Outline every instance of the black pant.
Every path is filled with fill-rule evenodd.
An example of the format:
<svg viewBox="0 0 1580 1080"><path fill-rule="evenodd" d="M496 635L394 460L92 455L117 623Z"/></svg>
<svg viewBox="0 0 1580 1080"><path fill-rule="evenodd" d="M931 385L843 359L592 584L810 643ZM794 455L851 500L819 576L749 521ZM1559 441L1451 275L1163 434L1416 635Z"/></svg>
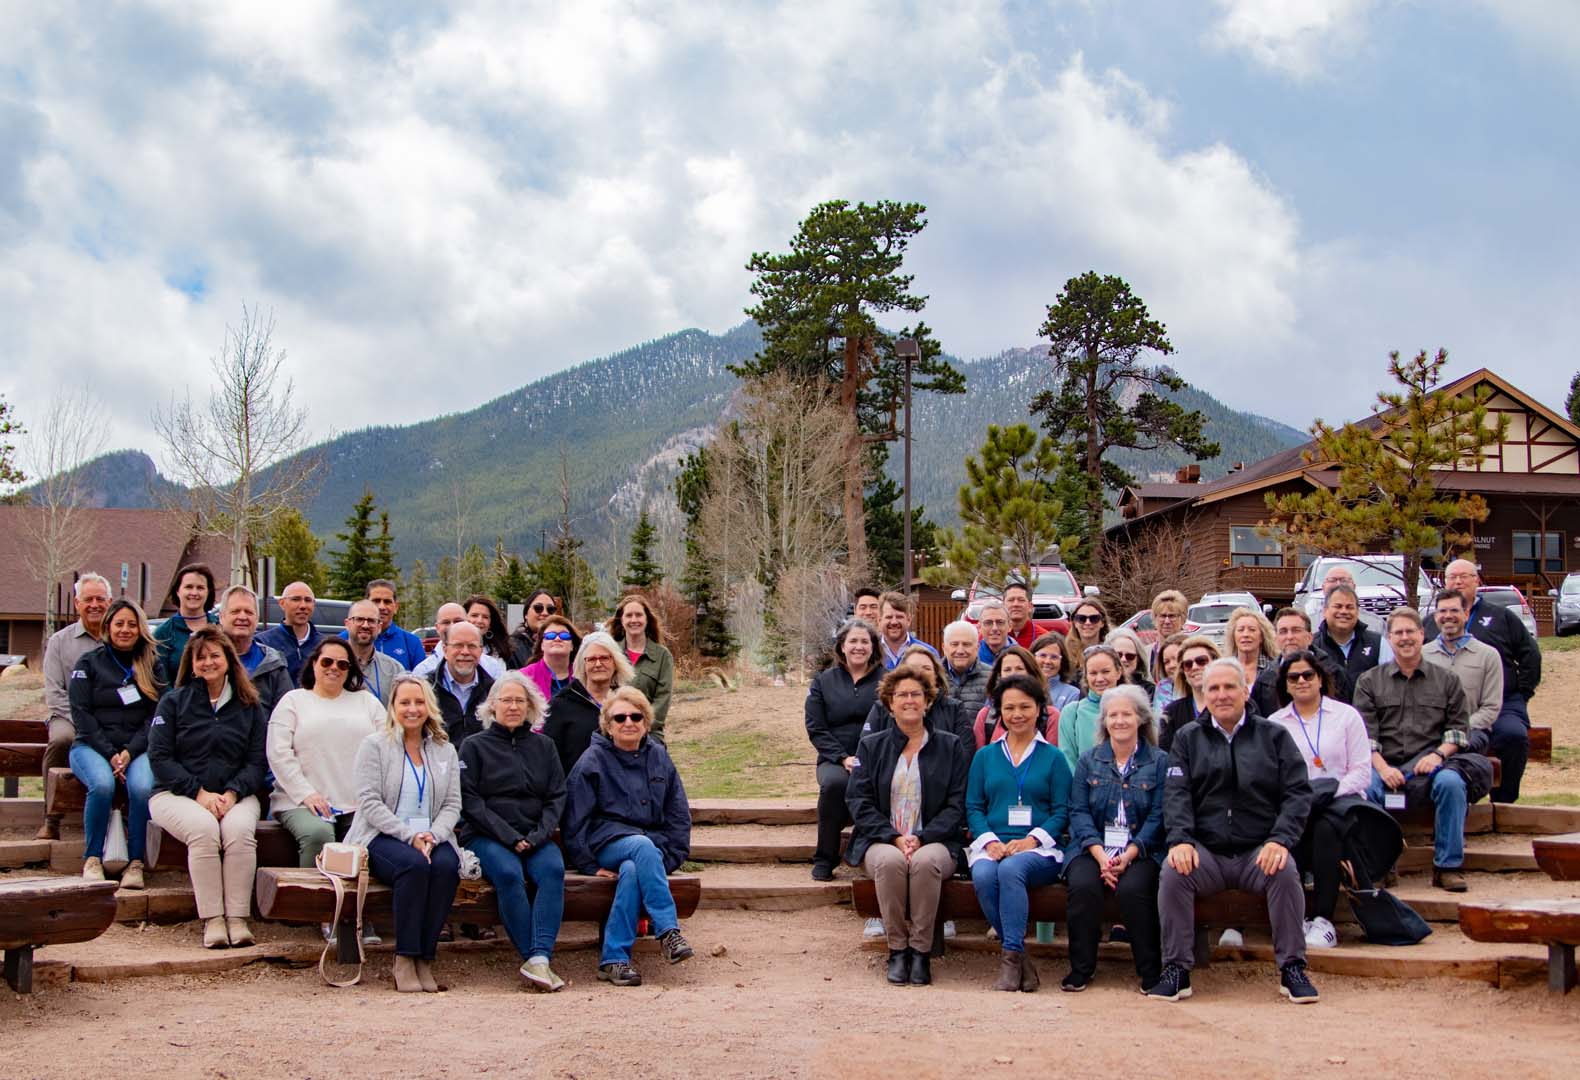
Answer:
<svg viewBox="0 0 1580 1080"><path fill-rule="evenodd" d="M1338 827L1327 814L1316 812L1308 819L1307 828L1295 852L1296 863L1303 872L1311 872L1314 880L1314 890L1307 914L1333 920L1340 887L1340 863L1343 857L1342 839Z"/></svg>
<svg viewBox="0 0 1580 1080"><path fill-rule="evenodd" d="M1158 908L1159 865L1145 857L1133 861L1118 880L1117 897L1124 924L1130 936L1135 968L1144 988L1154 985L1160 976L1162 955ZM1069 947L1072 973L1089 978L1095 973L1106 889L1097 863L1089 853L1083 852L1073 859L1066 871Z"/></svg>
<svg viewBox="0 0 1580 1080"><path fill-rule="evenodd" d="M1499 714L1495 719L1490 736L1490 751L1502 762L1501 781L1491 794L1492 802L1513 803L1518 801L1522 779L1527 765L1529 750L1529 720L1525 698L1517 693L1506 697Z"/></svg>
<svg viewBox="0 0 1580 1080"><path fill-rule="evenodd" d="M380 834L368 843L369 867L372 876L391 886L396 934L396 954L430 961L434 959L440 934L453 904L459 880L459 859L450 843L440 843L432 850L430 863L416 848L391 836Z"/></svg>
<svg viewBox="0 0 1580 1080"><path fill-rule="evenodd" d="M841 832L850 819L846 796L850 774L840 763L818 762L816 773L819 786L817 840L814 863L832 868L839 861Z"/></svg>

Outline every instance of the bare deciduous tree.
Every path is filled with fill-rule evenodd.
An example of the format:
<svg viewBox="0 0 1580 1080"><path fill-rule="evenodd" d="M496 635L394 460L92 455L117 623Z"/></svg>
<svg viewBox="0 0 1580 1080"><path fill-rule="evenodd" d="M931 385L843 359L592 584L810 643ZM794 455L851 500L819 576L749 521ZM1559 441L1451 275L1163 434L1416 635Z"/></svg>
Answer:
<svg viewBox="0 0 1580 1080"><path fill-rule="evenodd" d="M240 325L226 328L225 344L211 362L216 379L205 408L196 406L189 395L155 412L154 425L165 445L166 472L188 488L185 498L200 531L227 538L231 545L230 580L235 583L246 581L251 569L247 554L250 538L266 536L273 517L284 508L297 505L307 497L323 462L318 456L298 454L306 437L306 411L293 404L293 381L281 375L285 352L273 345L274 320L244 306Z"/></svg>
<svg viewBox="0 0 1580 1080"><path fill-rule="evenodd" d="M93 547L93 526L85 504L87 496L82 467L102 452L105 440L102 407L84 388L57 391L40 423L35 423L26 445L25 459L29 473L39 478L29 500L37 512L24 518L28 541L28 567L36 576L44 594L45 638L56 630L58 586L68 572L79 569Z"/></svg>
<svg viewBox="0 0 1580 1080"><path fill-rule="evenodd" d="M1127 543L1103 542L1094 553L1092 577L1101 584L1103 600L1116 619L1123 619L1133 612L1149 607L1154 597L1164 590L1179 589L1194 597L1212 589L1217 567L1203 565L1192 548L1192 538L1188 520L1160 520L1138 526L1136 535Z"/></svg>

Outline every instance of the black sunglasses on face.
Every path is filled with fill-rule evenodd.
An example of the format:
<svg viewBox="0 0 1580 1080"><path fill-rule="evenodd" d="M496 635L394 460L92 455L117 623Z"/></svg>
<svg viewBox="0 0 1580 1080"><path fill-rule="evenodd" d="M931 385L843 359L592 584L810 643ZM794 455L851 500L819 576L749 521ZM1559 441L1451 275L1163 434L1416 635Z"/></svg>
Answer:
<svg viewBox="0 0 1580 1080"><path fill-rule="evenodd" d="M1179 663L1180 668L1187 670L1206 666L1212 661L1207 657L1199 656L1182 660Z"/></svg>
<svg viewBox="0 0 1580 1080"><path fill-rule="evenodd" d="M1085 624L1099 624L1102 620L1102 616L1095 614L1078 614L1074 616L1072 621Z"/></svg>
<svg viewBox="0 0 1580 1080"><path fill-rule="evenodd" d="M328 670L332 668L344 672L349 671L351 666L349 661L326 656L320 656L317 662L319 667Z"/></svg>
<svg viewBox="0 0 1580 1080"><path fill-rule="evenodd" d="M1303 670L1299 671L1289 671L1286 676L1287 680L1293 682L1302 682L1316 680L1319 678L1319 674L1311 670Z"/></svg>
<svg viewBox="0 0 1580 1080"><path fill-rule="evenodd" d="M633 723L640 724L645 718L641 713L621 713L619 714L610 714L609 719L611 723Z"/></svg>
<svg viewBox="0 0 1580 1080"><path fill-rule="evenodd" d="M557 609L555 605L533 604L531 609L534 613L543 614L552 614L556 613Z"/></svg>

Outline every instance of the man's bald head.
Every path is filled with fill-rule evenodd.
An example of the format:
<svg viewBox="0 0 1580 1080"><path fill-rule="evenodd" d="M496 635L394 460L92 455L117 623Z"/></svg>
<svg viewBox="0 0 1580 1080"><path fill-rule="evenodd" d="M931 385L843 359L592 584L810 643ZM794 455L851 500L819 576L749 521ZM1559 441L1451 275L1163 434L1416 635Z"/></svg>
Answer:
<svg viewBox="0 0 1580 1080"><path fill-rule="evenodd" d="M1479 572L1475 564L1467 559L1455 559L1449 563L1444 572L1444 587L1460 594L1463 598L1467 609L1474 604L1480 582Z"/></svg>
<svg viewBox="0 0 1580 1080"><path fill-rule="evenodd" d="M293 581L282 590L279 601L283 614L285 624L292 627L300 636L311 622L316 602L313 590L303 581Z"/></svg>

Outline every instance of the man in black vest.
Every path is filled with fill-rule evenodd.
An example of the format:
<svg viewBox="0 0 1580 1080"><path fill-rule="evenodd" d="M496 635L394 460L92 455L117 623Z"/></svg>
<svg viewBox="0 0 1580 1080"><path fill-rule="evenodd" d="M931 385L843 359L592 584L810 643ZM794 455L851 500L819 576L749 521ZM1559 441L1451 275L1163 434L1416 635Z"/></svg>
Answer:
<svg viewBox="0 0 1580 1080"><path fill-rule="evenodd" d="M494 680L480 666L483 646L481 632L469 621L461 620L448 627L443 644L445 660L427 676L432 685L443 716L446 730L452 744L459 747L467 737L482 730L481 722L477 717L478 708L487 699Z"/></svg>
<svg viewBox="0 0 1580 1080"><path fill-rule="evenodd" d="M1313 649L1330 661L1336 674L1343 676L1336 683L1335 692L1347 703L1351 703L1354 683L1360 675L1387 659L1381 637L1361 622L1359 601L1355 588L1344 584L1334 584L1326 590L1323 622L1313 637Z"/></svg>

